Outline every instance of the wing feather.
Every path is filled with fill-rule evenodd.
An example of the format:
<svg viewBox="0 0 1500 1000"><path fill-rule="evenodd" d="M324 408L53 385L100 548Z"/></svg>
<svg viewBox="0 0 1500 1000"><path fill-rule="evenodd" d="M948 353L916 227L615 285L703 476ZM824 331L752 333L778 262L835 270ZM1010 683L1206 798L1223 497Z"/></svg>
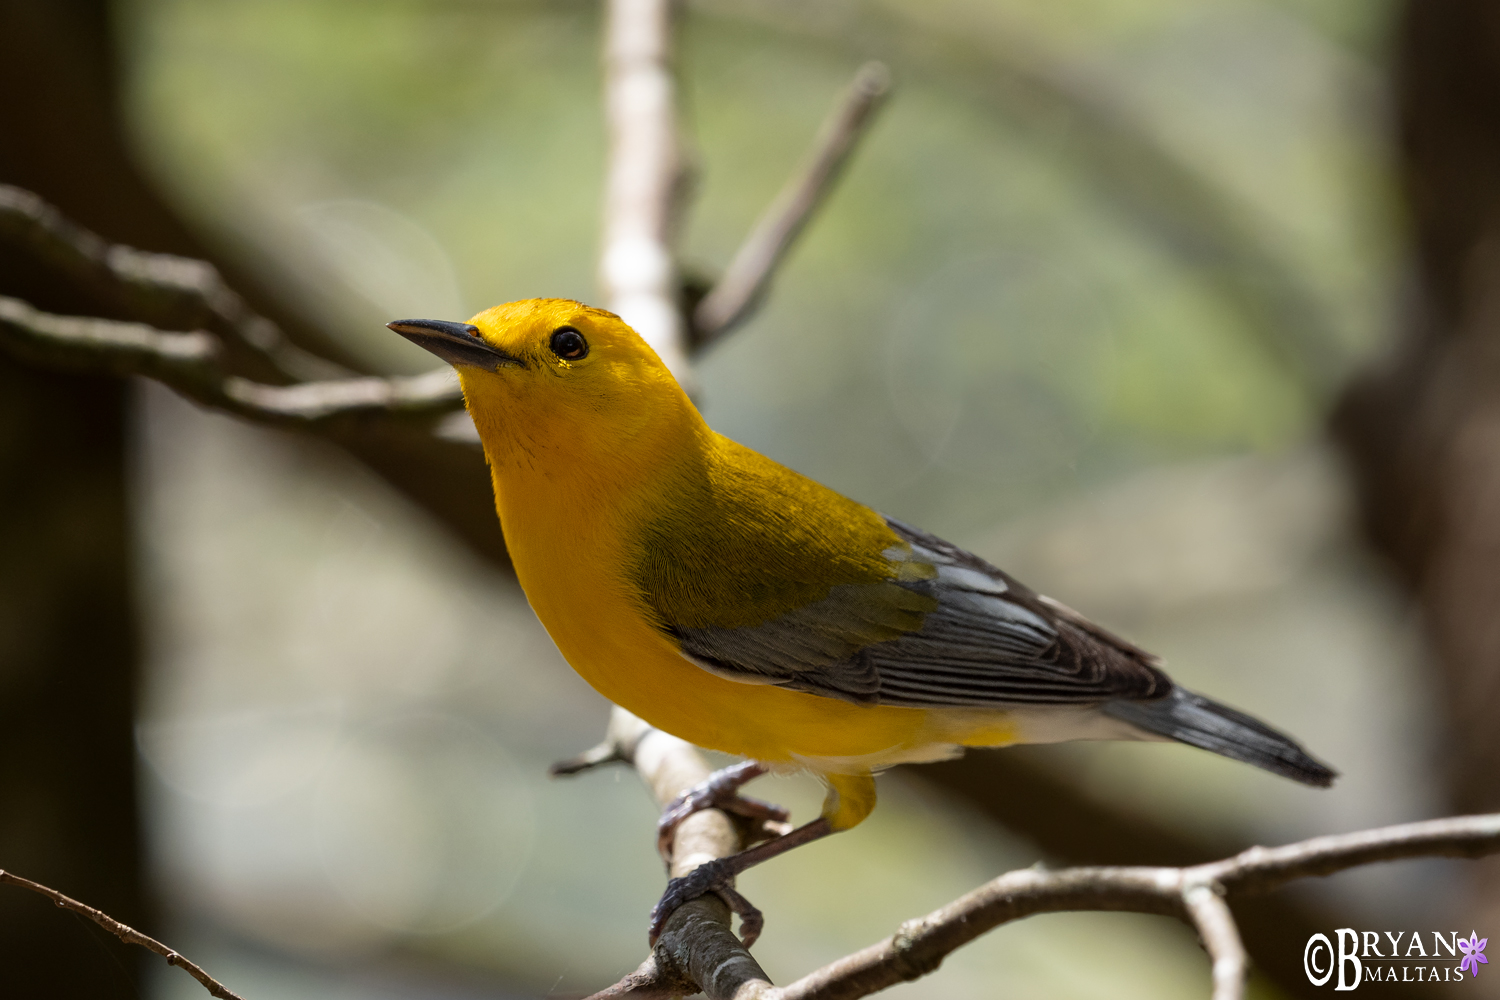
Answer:
<svg viewBox="0 0 1500 1000"><path fill-rule="evenodd" d="M885 521L905 546L884 553L892 562L891 580L834 586L825 598L754 625L678 627L663 615L663 628L679 641L684 655L714 673L752 683L766 683L860 703L920 707L945 707L1083 703L1157 697L1172 687L1149 654L1113 635L1064 606L1040 596L981 559L938 538L891 519Z"/></svg>

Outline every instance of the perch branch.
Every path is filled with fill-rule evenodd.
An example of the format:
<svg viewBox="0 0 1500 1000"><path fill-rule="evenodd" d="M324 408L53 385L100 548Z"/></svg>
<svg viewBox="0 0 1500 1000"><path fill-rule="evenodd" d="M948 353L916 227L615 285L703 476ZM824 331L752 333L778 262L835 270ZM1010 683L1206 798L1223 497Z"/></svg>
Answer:
<svg viewBox="0 0 1500 1000"><path fill-rule="evenodd" d="M677 910L668 921L652 954L636 971L588 1000L630 997L636 1000L690 994L702 990L711 998L728 997L749 982L769 988L769 978L731 930L729 908L714 895L693 900ZM612 711L605 741L580 756L552 765L553 775L572 775L609 762L624 762L635 768L658 805L664 807L683 792L707 778L711 770L699 751L690 744L654 728L617 706ZM691 815L676 828L669 877L683 876L705 862L738 852L742 842L734 822L722 810L708 809Z"/></svg>
<svg viewBox="0 0 1500 1000"><path fill-rule="evenodd" d="M89 906L48 887L0 869L0 884L11 884L40 894L52 900L57 906L86 917L127 944L143 947L163 957L168 964L182 968L192 976L214 997L224 1000L244 1000L240 996L224 986L196 964L154 939L126 925L93 907Z"/></svg>
<svg viewBox="0 0 1500 1000"><path fill-rule="evenodd" d="M31 363L89 373L149 376L200 404L260 423L300 429L332 432L361 421L383 420L428 427L462 407L462 397L450 368L417 376L384 378L366 377L309 382L286 386L265 385L224 372L222 344L208 332L166 332L142 324L86 317L66 317L42 312L19 300L0 295L0 344Z"/></svg>
<svg viewBox="0 0 1500 1000"><path fill-rule="evenodd" d="M790 179L755 224L715 286L698 304L692 316L691 335L694 348L706 347L749 317L761 305L774 273L814 213L826 199L856 147L889 95L890 73L882 63L872 62L863 65L819 131L813 148L796 175Z"/></svg>

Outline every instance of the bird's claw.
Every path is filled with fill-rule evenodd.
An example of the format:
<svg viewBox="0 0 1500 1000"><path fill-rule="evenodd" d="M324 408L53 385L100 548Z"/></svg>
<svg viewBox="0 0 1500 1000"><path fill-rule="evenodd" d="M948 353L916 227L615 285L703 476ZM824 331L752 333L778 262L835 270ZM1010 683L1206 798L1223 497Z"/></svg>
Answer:
<svg viewBox="0 0 1500 1000"><path fill-rule="evenodd" d="M664 893L651 911L648 940L653 949L668 920L677 909L689 901L710 893L717 895L724 901L731 911L740 917L740 936L745 947L749 948L759 936L764 924L763 914L734 888L733 881L737 870L725 859L716 859L706 862L684 876L671 879Z"/></svg>
<svg viewBox="0 0 1500 1000"><path fill-rule="evenodd" d="M662 811L658 826L658 850L661 857L670 864L674 835L681 823L694 814L707 809L716 808L732 815L751 820L748 842L782 835L790 830L788 810L775 804L739 795L738 790L742 785L765 772L765 768L752 761L720 770L681 794Z"/></svg>

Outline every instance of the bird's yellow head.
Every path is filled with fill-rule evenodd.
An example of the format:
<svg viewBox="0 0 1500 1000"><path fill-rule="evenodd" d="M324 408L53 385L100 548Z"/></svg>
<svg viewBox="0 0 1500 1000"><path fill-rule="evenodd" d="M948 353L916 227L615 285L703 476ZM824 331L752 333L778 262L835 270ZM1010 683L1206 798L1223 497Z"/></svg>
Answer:
<svg viewBox="0 0 1500 1000"><path fill-rule="evenodd" d="M502 304L475 315L466 323L426 320L390 322L390 328L454 365L458 373L468 408L493 464L549 464L552 460L597 462L610 457L623 458L665 445L664 436L701 423L696 410L651 347L617 315L569 299L531 299Z"/></svg>

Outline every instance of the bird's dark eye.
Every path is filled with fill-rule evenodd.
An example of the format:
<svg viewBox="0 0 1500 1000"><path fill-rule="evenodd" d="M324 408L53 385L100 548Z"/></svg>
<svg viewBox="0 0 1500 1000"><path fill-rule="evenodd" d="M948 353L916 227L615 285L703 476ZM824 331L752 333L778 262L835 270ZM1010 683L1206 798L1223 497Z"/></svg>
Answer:
<svg viewBox="0 0 1500 1000"><path fill-rule="evenodd" d="M574 361L584 358L588 353L588 345L582 334L574 328L568 327L562 327L552 333L550 341L550 349L559 358L570 361Z"/></svg>

